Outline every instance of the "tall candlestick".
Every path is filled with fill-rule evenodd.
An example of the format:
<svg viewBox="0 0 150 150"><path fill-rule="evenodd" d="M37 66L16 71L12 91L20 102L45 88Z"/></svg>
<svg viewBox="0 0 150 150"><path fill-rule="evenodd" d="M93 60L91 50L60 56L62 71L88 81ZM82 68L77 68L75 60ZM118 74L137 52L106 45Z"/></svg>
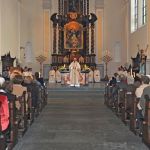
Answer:
<svg viewBox="0 0 150 150"><path fill-rule="evenodd" d="M132 77L132 67L130 73Z"/></svg>

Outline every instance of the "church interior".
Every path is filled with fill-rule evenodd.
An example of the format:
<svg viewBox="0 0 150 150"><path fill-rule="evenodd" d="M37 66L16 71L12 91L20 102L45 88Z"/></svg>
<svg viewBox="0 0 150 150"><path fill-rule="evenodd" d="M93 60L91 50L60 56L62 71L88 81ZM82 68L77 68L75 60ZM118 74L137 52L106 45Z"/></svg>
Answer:
<svg viewBox="0 0 150 150"><path fill-rule="evenodd" d="M31 0L0 0L0 104L0 150L116 150L146 150L150 149L150 0Z"/></svg>

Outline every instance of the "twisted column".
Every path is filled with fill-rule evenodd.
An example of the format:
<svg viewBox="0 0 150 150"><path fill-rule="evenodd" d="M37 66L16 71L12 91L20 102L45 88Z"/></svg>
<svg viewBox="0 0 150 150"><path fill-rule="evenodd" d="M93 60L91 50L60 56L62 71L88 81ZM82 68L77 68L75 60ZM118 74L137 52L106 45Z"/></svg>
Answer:
<svg viewBox="0 0 150 150"><path fill-rule="evenodd" d="M94 26L95 28L94 24L91 24L91 54L94 54L94 41L95 39L94 36L95 38L94 33Z"/></svg>
<svg viewBox="0 0 150 150"><path fill-rule="evenodd" d="M89 0L87 0L87 14L89 14Z"/></svg>
<svg viewBox="0 0 150 150"><path fill-rule="evenodd" d="M89 26L88 24L86 31L86 54L89 54Z"/></svg>
<svg viewBox="0 0 150 150"><path fill-rule="evenodd" d="M86 0L83 0L83 14L86 15Z"/></svg>
<svg viewBox="0 0 150 150"><path fill-rule="evenodd" d="M57 31L57 27L55 26L53 26L53 54L56 54L56 45L57 35L56 37Z"/></svg>
<svg viewBox="0 0 150 150"><path fill-rule="evenodd" d="M61 11L60 13L61 7L61 0L58 0L58 12L60 15Z"/></svg>

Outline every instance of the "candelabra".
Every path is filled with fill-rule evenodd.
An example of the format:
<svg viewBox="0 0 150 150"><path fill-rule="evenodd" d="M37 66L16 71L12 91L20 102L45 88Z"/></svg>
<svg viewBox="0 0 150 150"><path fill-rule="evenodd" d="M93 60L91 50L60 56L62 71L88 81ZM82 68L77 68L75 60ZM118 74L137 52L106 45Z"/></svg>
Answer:
<svg viewBox="0 0 150 150"><path fill-rule="evenodd" d="M111 53L107 50L104 52L103 58L102 56L102 59L105 64L105 75L104 80L107 81L109 80L107 72L108 70L107 66L108 68L108 64L112 59Z"/></svg>
<svg viewBox="0 0 150 150"><path fill-rule="evenodd" d="M42 55L38 55L40 56L36 57L36 59L40 64L40 74L42 74L43 70L42 71L43 63L46 59L46 57Z"/></svg>

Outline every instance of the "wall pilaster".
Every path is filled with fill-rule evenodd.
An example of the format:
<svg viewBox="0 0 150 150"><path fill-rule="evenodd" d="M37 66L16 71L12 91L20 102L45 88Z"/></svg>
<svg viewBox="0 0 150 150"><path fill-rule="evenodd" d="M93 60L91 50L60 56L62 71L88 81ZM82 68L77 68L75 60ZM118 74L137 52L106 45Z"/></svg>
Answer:
<svg viewBox="0 0 150 150"><path fill-rule="evenodd" d="M150 58L150 0L147 0L147 34L148 38L147 36L147 42L149 46L148 49L148 58Z"/></svg>

